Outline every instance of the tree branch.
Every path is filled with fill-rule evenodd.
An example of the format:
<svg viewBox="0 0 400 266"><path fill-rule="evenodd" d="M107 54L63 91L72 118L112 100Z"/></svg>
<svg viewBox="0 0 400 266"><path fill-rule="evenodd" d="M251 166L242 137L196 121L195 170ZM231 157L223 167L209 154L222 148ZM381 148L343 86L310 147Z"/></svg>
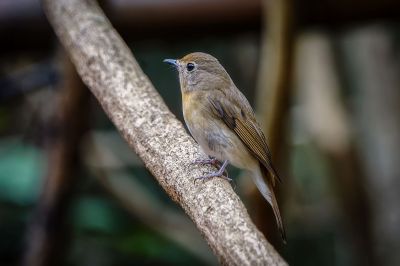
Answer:
<svg viewBox="0 0 400 266"><path fill-rule="evenodd" d="M108 115L125 139L140 157L151 172L173 200L179 203L190 217L203 235L221 263L232 265L286 265L284 261L252 223L243 204L226 181L216 178L204 183L194 183L194 178L203 175L212 168L193 166L190 162L202 155L194 140L187 135L181 123L171 114L161 98L140 68L130 51L95 2L91 0L44 0L44 9L59 38L69 53L77 69L83 80L97 98Z"/></svg>
<svg viewBox="0 0 400 266"><path fill-rule="evenodd" d="M127 167L115 152L119 150L114 144L114 147L110 147L110 141L107 141L106 134L92 133L86 142L84 156L85 163L89 170L106 190L116 198L121 206L132 215L161 235L179 245L198 258L206 265L216 265L217 261L204 241L188 217L175 209L166 205L163 200L157 198L154 194L126 169ZM133 158L129 163L135 163ZM136 165L142 165L137 160ZM112 135L117 134L113 132Z"/></svg>

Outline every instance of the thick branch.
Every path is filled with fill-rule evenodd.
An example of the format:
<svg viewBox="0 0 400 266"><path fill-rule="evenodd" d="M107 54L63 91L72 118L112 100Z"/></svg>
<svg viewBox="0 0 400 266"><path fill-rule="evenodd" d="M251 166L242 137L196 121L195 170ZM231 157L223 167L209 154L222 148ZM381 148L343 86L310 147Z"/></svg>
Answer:
<svg viewBox="0 0 400 266"><path fill-rule="evenodd" d="M107 134L92 134L85 146L84 159L86 164L90 171L107 191L114 196L125 210L158 233L168 239L174 242L191 253L199 259L206 265L216 265L217 261L206 244L201 238L199 233L193 225L191 221L187 216L176 210L165 205L163 201L154 196L151 191L128 172L124 163L116 153L119 147L110 147L110 141L107 141ZM135 164L135 159L128 162ZM136 161L136 165L141 165L141 163Z"/></svg>
<svg viewBox="0 0 400 266"><path fill-rule="evenodd" d="M44 0L45 11L58 36L70 55L81 77L97 98L108 115L125 139L141 158L145 164L172 199L179 203L194 222L205 238L221 263L233 265L282 265L286 264L251 221L242 203L229 184L222 179L214 179L204 183L193 183L194 178L202 175L211 168L192 166L191 161L201 156L198 146L186 133L182 125L170 112L133 57L130 51L94 1L90 0Z"/></svg>

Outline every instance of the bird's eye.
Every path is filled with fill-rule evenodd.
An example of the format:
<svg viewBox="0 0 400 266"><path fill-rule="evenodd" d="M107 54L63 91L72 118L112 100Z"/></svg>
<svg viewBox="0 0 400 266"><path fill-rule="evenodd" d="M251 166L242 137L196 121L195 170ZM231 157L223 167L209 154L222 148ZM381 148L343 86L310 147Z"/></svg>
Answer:
<svg viewBox="0 0 400 266"><path fill-rule="evenodd" d="M195 66L194 63L188 63L186 66L187 71L189 71L189 72L194 70Z"/></svg>

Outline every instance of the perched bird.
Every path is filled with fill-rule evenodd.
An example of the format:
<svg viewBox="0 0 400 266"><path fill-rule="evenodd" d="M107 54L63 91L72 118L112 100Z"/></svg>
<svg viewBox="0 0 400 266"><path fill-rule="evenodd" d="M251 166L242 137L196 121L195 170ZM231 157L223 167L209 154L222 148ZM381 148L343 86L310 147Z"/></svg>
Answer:
<svg viewBox="0 0 400 266"><path fill-rule="evenodd" d="M164 62L174 66L178 70L182 99L183 114L187 126L191 134L206 154L210 156L210 160L195 160L199 163L216 165L218 161L223 162L218 171L199 178L224 177L225 168L230 163L236 167L250 171L257 188L272 207L282 238L286 242L285 232L279 209L273 188L280 179L272 164L270 152L264 135L256 119L253 111L247 99L238 89L224 68L215 57L205 53L198 52L187 55L180 59L165 59Z"/></svg>

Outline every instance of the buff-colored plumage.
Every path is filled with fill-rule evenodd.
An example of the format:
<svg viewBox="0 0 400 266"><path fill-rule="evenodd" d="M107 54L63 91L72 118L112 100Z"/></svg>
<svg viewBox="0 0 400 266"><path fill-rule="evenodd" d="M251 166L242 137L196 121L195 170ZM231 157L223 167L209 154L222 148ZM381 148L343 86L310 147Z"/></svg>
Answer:
<svg viewBox="0 0 400 266"><path fill-rule="evenodd" d="M237 88L221 64L213 56L203 53L192 53L178 60L167 59L166 62L173 64L178 70L182 96L183 114L189 130L194 138L199 144L205 153L221 161L229 162L239 168L249 170L252 174L253 179L259 190L272 207L283 239L285 240L285 232L278 205L274 193L273 188L280 179L272 165L271 157L264 134L255 118L254 112L246 98ZM224 171L221 171L216 175L220 175Z"/></svg>

